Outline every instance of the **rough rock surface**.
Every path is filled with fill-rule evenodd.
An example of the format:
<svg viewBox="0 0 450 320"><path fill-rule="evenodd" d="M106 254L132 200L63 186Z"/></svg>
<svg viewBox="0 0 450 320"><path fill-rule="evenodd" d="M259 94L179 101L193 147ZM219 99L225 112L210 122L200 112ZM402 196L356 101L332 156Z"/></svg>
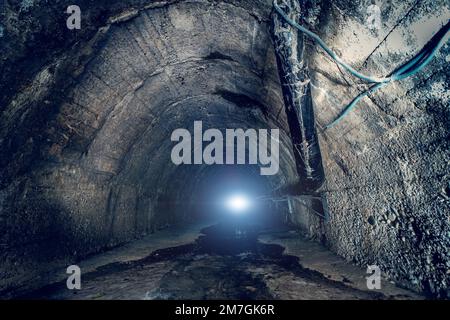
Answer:
<svg viewBox="0 0 450 320"><path fill-rule="evenodd" d="M91 253L132 240L171 223L190 219L185 210L167 207L167 203L186 203L201 179L208 174L208 167L199 166L197 172L170 163L170 133L176 128L191 126L194 120L202 120L207 127L282 128L280 174L268 180L268 185L275 188L295 179L295 167L269 28L271 1L248 0L244 1L78 1L83 13L83 27L79 32L65 29L67 1L0 1L0 148L0 291L16 290L43 272L68 264ZM297 204L293 220L345 258L361 264L378 264L386 274L408 287L435 295L444 295L449 285L450 256L449 183L449 46L445 45L431 64L418 76L392 85L365 100L338 125L326 131L322 130L361 89L359 83L344 73L315 46L307 45L312 79L315 111L326 182L321 191L329 219L325 221ZM366 24L368 1L324 1L311 1L313 9L306 18L308 24L349 63L369 73L384 75L421 48L450 16L448 2L444 0L402 1L381 1L382 27L378 32L369 31Z"/></svg>
<svg viewBox="0 0 450 320"><path fill-rule="evenodd" d="M2 288L7 289L46 270L109 247L129 241L173 223L192 220L186 205L204 176L212 169L207 166L175 166L170 159L172 144L170 137L176 128L192 128L194 120L202 120L204 128L281 128L280 174L270 177L267 184L274 188L284 184L295 172L277 72L266 19L270 12L270 3L234 2L193 1L173 4L161 3L130 9L109 19L87 43L82 41L73 48L43 67L34 77L32 85L20 91L2 110L2 144L9 146L8 152L3 154L1 202L2 263Z"/></svg>
<svg viewBox="0 0 450 320"><path fill-rule="evenodd" d="M362 265L377 264L392 278L413 289L445 296L449 287L450 251L450 169L449 120L450 46L447 42L429 66L416 76L388 86L360 102L355 110L334 127L323 130L360 91L364 86L344 72L316 46L310 48L314 101L326 182L322 189L330 218L323 231L328 244L339 254ZM450 7L448 1L385 1L378 2L382 15L380 31L368 30L366 11L370 1L323 1L321 15L309 17L315 31L347 62L368 74L384 76L415 54L450 19Z"/></svg>

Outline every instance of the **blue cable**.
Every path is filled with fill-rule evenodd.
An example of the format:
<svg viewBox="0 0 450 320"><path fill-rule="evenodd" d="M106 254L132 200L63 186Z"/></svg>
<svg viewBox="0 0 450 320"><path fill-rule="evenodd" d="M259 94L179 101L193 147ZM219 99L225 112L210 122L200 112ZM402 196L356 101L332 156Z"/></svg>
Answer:
<svg viewBox="0 0 450 320"><path fill-rule="evenodd" d="M356 97L346 106L338 117L331 123L324 128L326 129L331 128L346 116L357 104L361 99L383 87L391 82L401 80L416 74L429 64L434 57L436 53L443 45L445 41L444 40L450 32L450 20L430 41L419 53L406 63L397 69L388 76L383 78L379 78L362 74L340 59L325 43L318 35L300 25L288 17L284 11L280 8L275 0L274 0L273 5L276 11L293 27L306 34L315 40L334 61L343 67L349 72L356 77L367 82L375 84L365 91L361 93Z"/></svg>
<svg viewBox="0 0 450 320"><path fill-rule="evenodd" d="M330 56L334 60L340 65L346 69L351 73L357 77L368 82L375 83L389 82L392 80L389 78L378 78L365 75L360 73L349 65L340 59L324 42L318 35L298 24L289 18L286 14L278 5L275 0L274 1L273 6L279 14L292 26L314 39Z"/></svg>

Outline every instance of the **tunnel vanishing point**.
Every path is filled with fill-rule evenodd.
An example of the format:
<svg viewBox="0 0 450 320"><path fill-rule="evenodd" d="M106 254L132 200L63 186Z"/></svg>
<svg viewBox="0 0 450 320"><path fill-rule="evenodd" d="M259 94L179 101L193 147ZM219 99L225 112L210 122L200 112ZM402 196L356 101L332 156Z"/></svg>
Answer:
<svg viewBox="0 0 450 320"><path fill-rule="evenodd" d="M450 283L450 94L450 47L447 41L421 73L390 84L360 100L357 106L332 127L328 127L342 112L344 107L367 88L367 84L347 72L308 36L291 26L273 8L272 0L176 0L74 1L81 9L81 30L68 30L66 9L72 1L0 0L0 287L0 298L14 298L50 284L55 272L84 259L176 226L188 226L206 217L198 213L199 204L208 200L208 191L221 186L228 176L215 165L178 165L171 162L172 133L181 127L191 131L195 121L202 121L204 129L279 129L279 172L274 175L261 176L259 165L229 166L241 176L259 181L259 197L277 199L292 197L300 200L271 206L271 211L285 224L356 266L378 265L387 279L402 287L428 297L448 298ZM376 1L381 10L380 28L367 28L367 8L372 1L284 0L278 2L287 15L314 32L344 61L366 74L384 76L415 56L450 20L450 4L447 0Z"/></svg>

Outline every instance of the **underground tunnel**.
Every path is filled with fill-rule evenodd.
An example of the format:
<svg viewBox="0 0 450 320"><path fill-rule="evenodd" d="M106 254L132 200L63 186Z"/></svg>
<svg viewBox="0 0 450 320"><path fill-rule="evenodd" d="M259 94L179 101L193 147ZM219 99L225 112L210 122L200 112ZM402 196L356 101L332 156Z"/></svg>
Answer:
<svg viewBox="0 0 450 320"><path fill-rule="evenodd" d="M449 68L450 48L448 44L450 8L447 0L384 1L310 0L225 0L161 1L139 0L115 1L78 1L0 0L0 148L0 299L153 299L286 300L319 299L448 299L450 274ZM361 73L390 78L377 88L349 71L348 64ZM69 265L81 270L81 288L69 288ZM81 24L71 29L69 23L75 12L65 11L71 5L79 5ZM336 56L331 55L315 39L295 26L295 22L315 33ZM369 286L377 269L381 274L381 285ZM367 19L378 7L380 20ZM343 109L359 95L363 95L352 108Z"/></svg>

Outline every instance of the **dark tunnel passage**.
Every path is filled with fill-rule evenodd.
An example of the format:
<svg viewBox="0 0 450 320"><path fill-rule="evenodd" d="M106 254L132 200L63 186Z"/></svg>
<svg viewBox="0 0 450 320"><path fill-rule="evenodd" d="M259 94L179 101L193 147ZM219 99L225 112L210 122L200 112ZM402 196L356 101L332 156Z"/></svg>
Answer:
<svg viewBox="0 0 450 320"><path fill-rule="evenodd" d="M2 80L0 145L4 151L0 157L0 298L63 299L417 299L448 296L450 256L449 187L449 47L446 43L423 74L387 88L369 98L332 129L325 128L342 111L338 109L362 91L361 84L350 79L312 43L295 33L295 53L308 69L304 79L305 91L289 101L288 79L277 51L272 1L141 1L90 4L84 24L90 25L74 36L51 29L48 21L38 30L18 30L12 21L24 16L42 23L14 1L9 1L1 22L4 61L30 63L29 70ZM381 74L407 59L450 19L450 7L446 1L423 1L412 11L412 2L384 3L385 16L380 31L366 31L364 11L348 1L306 1L302 21L319 33L345 59L370 73ZM239 164L238 149L225 143L213 155L225 159L233 152L233 164L207 164L203 151L211 141L196 142L195 125L201 120L202 132L215 128L225 136L227 129L255 130L258 142L266 131L269 145L274 140L279 146L275 174L260 174L269 164ZM181 129L192 133L190 164L178 164L173 161L174 132ZM83 271L83 289L75 292L66 290L66 267L75 264ZM383 271L382 289L372 291L366 286L367 265L376 265ZM34 4L41 14L55 13L66 5ZM18 31L37 41L18 49ZM41 59L39 64L30 58L33 46ZM253 141L249 138L243 150L249 154ZM289 105L300 104L300 113ZM45 44L52 30L56 36ZM272 130L280 130L276 140Z"/></svg>
<svg viewBox="0 0 450 320"><path fill-rule="evenodd" d="M253 168L249 166L242 165L240 166L221 166L209 168L209 173L197 176L199 182L195 189L195 193L191 194L190 202L192 205L192 216L196 216L201 219L209 219L210 215L216 213L210 218L220 218L227 214L228 209L226 204L228 199L240 195L247 197L250 199L254 199L262 195L268 194L272 191L269 180L259 175L259 167ZM254 208L261 217L270 213L264 211L266 206L262 205Z"/></svg>

